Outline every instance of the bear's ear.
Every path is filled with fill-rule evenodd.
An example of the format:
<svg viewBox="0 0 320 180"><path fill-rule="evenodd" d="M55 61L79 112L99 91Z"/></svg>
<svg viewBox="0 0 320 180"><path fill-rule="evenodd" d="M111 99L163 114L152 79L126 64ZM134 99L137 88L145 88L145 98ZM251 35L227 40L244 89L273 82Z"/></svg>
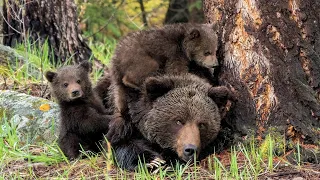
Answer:
<svg viewBox="0 0 320 180"><path fill-rule="evenodd" d="M49 82L53 82L54 79L57 75L57 73L51 71L47 71L45 75L46 78Z"/></svg>
<svg viewBox="0 0 320 180"><path fill-rule="evenodd" d="M225 86L219 86L215 87L211 87L208 91L208 96L216 103L219 108L225 106L228 100L235 101L233 102L237 101L237 99L234 93Z"/></svg>
<svg viewBox="0 0 320 180"><path fill-rule="evenodd" d="M92 64L91 63L87 61L84 61L79 64L78 68L82 68L89 73L93 72L92 71Z"/></svg>
<svg viewBox="0 0 320 180"><path fill-rule="evenodd" d="M174 83L170 79L162 78L151 77L147 79L145 83L145 87L146 93L149 99L152 101L156 99L161 96L162 96L168 92L174 87Z"/></svg>
<svg viewBox="0 0 320 180"><path fill-rule="evenodd" d="M197 29L192 29L189 34L189 39L192 40L200 37L200 31Z"/></svg>

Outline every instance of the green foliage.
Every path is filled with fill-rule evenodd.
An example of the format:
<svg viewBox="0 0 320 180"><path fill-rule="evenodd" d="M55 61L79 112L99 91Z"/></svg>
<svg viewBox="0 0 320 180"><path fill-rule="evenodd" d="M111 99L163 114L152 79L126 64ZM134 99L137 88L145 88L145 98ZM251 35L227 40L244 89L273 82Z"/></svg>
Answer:
<svg viewBox="0 0 320 180"><path fill-rule="evenodd" d="M191 13L191 11L196 10L200 10L202 7L202 1L201 0L197 0L192 3L190 4L189 5L188 9Z"/></svg>
<svg viewBox="0 0 320 180"><path fill-rule="evenodd" d="M58 149L56 142L50 145L42 143L36 145L26 144L20 142L17 131L17 126L19 125L13 123L13 120L7 118L6 112L2 112L1 116L0 133L0 157L1 157L0 161L4 163L8 163L13 160L23 159L28 161L45 163L45 164L49 165L61 162L63 161L61 154ZM41 149L41 151L36 152L37 149ZM0 171L1 173L1 168Z"/></svg>
<svg viewBox="0 0 320 180"><path fill-rule="evenodd" d="M113 53L114 50L117 42L115 39L105 39L103 43L100 42L94 43L91 41L89 42L89 46L93 53L95 57L96 58L101 61L101 63L105 64L105 65L109 64L110 61L112 57Z"/></svg>
<svg viewBox="0 0 320 180"><path fill-rule="evenodd" d="M231 160L230 173L233 178L238 179L239 179L238 165L237 162L237 153L235 149L236 148L231 148Z"/></svg>
<svg viewBox="0 0 320 180"><path fill-rule="evenodd" d="M0 65L0 74L4 79L11 86L15 86L11 89L17 89L21 88L26 89L26 93L31 91L28 86L32 84L45 84L44 73L49 70L54 70L59 67L67 65L71 63L70 61L66 61L65 63L51 64L55 61L50 57L53 57L53 54L50 49L47 40L43 45L37 44L33 44L28 41L23 44L18 44L15 48L17 53L25 57L25 62L21 62L17 58L15 62L9 62L7 66ZM93 55L104 64L107 65L111 58L116 44L116 40L112 39L105 39L104 43L96 43L90 42L89 45L92 50ZM95 67L93 67L92 80L95 82L102 76L103 72Z"/></svg>
<svg viewBox="0 0 320 180"><path fill-rule="evenodd" d="M297 153L295 153L295 158L296 156L297 163L300 168L301 164L301 154L300 150L301 152L300 147L300 143L299 141L296 145L297 151Z"/></svg>
<svg viewBox="0 0 320 180"><path fill-rule="evenodd" d="M97 42L102 42L106 39L110 40L114 39L118 39L129 32L143 28L143 25L141 12L140 5L137 0L121 0L117 1L113 0L79 0L77 4L78 4L80 24L80 28L84 33L84 37L90 40ZM144 5L149 25L154 26L162 25L169 2L168 0L163 1L159 0L144 0Z"/></svg>
<svg viewBox="0 0 320 180"><path fill-rule="evenodd" d="M17 58L14 63L8 63L6 76L14 81L15 83L24 85L30 83L42 83L44 79L43 72L48 69L52 69L53 66L51 64L50 58L49 58L52 54L49 49L49 45L48 45L47 41L42 45L34 44L30 44L32 43L28 41L24 44L20 44L16 46L16 51L21 55L25 57L26 61L27 62L20 62Z"/></svg>

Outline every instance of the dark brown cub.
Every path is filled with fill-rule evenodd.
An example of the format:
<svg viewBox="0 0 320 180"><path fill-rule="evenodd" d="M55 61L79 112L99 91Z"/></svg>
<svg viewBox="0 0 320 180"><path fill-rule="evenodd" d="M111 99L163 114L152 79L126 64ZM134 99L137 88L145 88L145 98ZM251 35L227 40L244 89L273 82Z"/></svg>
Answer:
<svg viewBox="0 0 320 180"><path fill-rule="evenodd" d="M108 125L111 118L109 115L106 115L106 110L98 96L93 92L91 83L89 76L91 65L89 62L85 61L78 65L66 66L59 69L55 72L49 71L45 74L46 78L49 82L53 95L57 100L61 111L60 128L58 143L61 149L67 157L71 159L79 156L81 148L80 144L84 150L99 151L98 142L101 140L105 140L103 134L108 132Z"/></svg>

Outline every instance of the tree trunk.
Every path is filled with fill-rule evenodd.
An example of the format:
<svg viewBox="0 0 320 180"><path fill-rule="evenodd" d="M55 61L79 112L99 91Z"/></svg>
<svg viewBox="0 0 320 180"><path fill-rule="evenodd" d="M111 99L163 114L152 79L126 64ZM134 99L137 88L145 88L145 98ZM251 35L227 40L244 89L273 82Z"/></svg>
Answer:
<svg viewBox="0 0 320 180"><path fill-rule="evenodd" d="M59 60L63 62L70 58L76 63L89 59L91 55L91 51L83 40L80 35L80 31L78 28L77 9L73 0L33 0L35 1L27 0L6 0L4 6L4 11L3 15L5 19L4 26L4 32L7 36L4 37L4 45L13 46L17 43L23 42L29 36L32 42L39 41L42 43L48 39L49 44L53 51L56 62Z"/></svg>
<svg viewBox="0 0 320 180"><path fill-rule="evenodd" d="M166 14L165 21L164 23L167 24L179 23L188 22L189 19L188 0L170 0L168 10Z"/></svg>
<svg viewBox="0 0 320 180"><path fill-rule="evenodd" d="M188 0L189 12L190 10L189 15L188 22L195 23L203 23L204 21L204 15L202 5L202 0Z"/></svg>
<svg viewBox="0 0 320 180"><path fill-rule="evenodd" d="M142 16L142 19L144 27L148 27L148 22L147 21L146 14L144 6L143 0L138 0L138 1L140 5L141 12Z"/></svg>
<svg viewBox="0 0 320 180"><path fill-rule="evenodd" d="M219 74L219 84L230 84L238 93L239 99L227 120L242 135L253 134L262 139L266 133L277 132L299 140L306 143L319 143L319 130L320 104L319 100L320 82L320 1L308 0L235 0L224 1L216 0L204 0L203 4L206 21L217 25L221 40L220 44L219 57L221 61L221 68Z"/></svg>

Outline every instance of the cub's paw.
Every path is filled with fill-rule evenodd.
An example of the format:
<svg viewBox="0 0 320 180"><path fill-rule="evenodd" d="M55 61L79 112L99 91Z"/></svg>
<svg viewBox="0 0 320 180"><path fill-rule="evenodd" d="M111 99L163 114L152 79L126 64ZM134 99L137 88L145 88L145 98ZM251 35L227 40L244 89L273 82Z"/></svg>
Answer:
<svg viewBox="0 0 320 180"><path fill-rule="evenodd" d="M131 133L132 129L131 124L130 122L127 122L120 116L110 121L109 125L109 129L107 134L107 138L110 143L112 144L116 144L120 142L125 139L130 137L132 132Z"/></svg>

